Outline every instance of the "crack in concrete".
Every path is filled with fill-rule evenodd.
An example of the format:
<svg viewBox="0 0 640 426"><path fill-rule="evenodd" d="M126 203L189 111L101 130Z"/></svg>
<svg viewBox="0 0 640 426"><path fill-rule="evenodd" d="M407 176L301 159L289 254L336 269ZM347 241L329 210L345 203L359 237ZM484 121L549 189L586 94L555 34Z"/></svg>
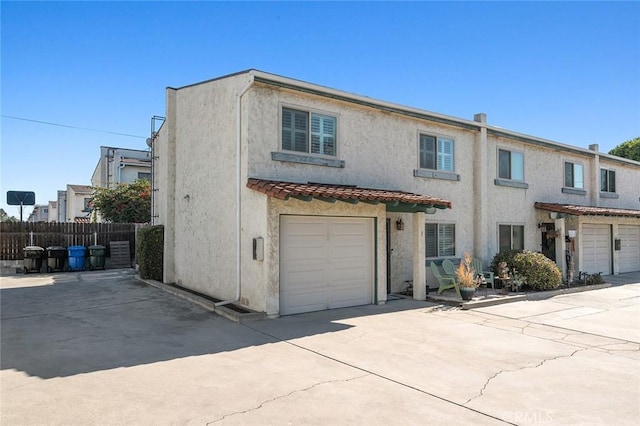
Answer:
<svg viewBox="0 0 640 426"><path fill-rule="evenodd" d="M484 392L488 386L490 382L500 375L504 373L508 373L521 371L527 369L535 369L540 367L546 363L555 360L563 358L568 358L573 357L576 353L589 349L587 348L580 348L582 349L577 349L568 355L560 355L555 357L547 358L543 359L541 362L534 366L527 366L515 369L509 370L502 370L489 377L477 395L469 399L461 405L465 406L474 400L483 396Z"/></svg>
<svg viewBox="0 0 640 426"><path fill-rule="evenodd" d="M333 380L316 383L312 385L305 388L301 389L294 390L286 394L282 395L266 400L262 402L258 405L254 407L245 410L233 412L225 415L221 417L205 424L207 426L217 422L224 420L225 418L241 414L245 414L250 412L255 411L261 408L265 405L280 399L286 398L294 394L308 391L314 388L325 384L341 382L347 382L360 379L371 375L369 374L366 374L348 379Z"/></svg>

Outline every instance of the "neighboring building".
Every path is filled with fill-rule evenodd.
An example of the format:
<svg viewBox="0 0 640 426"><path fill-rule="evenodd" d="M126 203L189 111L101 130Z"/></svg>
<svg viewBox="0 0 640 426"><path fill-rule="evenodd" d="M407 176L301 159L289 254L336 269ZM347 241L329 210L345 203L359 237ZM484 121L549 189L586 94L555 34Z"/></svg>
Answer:
<svg viewBox="0 0 640 426"><path fill-rule="evenodd" d="M58 190L57 193L57 221L62 223L67 221L67 190Z"/></svg>
<svg viewBox="0 0 640 426"><path fill-rule="evenodd" d="M66 222L89 222L91 218L91 211L92 213L91 203L93 190L91 186L83 185L67 185L66 196Z"/></svg>
<svg viewBox="0 0 640 426"><path fill-rule="evenodd" d="M48 221L51 222L57 222L58 220L58 202L56 201L49 201L48 204L48 213L49 213L48 217Z"/></svg>
<svg viewBox="0 0 640 426"><path fill-rule="evenodd" d="M425 269L431 261L462 257L468 251L487 265L498 251L511 247L544 252L567 273L566 253L571 254L575 270L612 274L640 270L640 203L637 185L640 180L640 163L598 152L596 145L583 149L487 125L484 113L467 120L385 102L255 70L251 70L175 89L167 88L166 119L154 141L154 223L165 225L164 280L271 316L371 303L385 303L388 293L405 290L407 280L437 286ZM426 288L422 285L414 285L414 299L425 299Z"/></svg>
<svg viewBox="0 0 640 426"><path fill-rule="evenodd" d="M146 179L151 180L151 153L147 150L139 150L101 146L100 158L91 179L92 187L113 188L122 183L131 183L138 179Z"/></svg>
<svg viewBox="0 0 640 426"><path fill-rule="evenodd" d="M49 215L49 210L48 206L40 205L35 205L27 221L30 222L47 222Z"/></svg>

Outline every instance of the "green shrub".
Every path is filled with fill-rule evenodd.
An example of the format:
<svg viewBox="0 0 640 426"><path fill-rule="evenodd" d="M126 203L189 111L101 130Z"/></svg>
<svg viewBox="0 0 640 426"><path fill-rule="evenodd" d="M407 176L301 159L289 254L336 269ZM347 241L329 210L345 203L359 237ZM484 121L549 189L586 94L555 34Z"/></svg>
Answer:
<svg viewBox="0 0 640 426"><path fill-rule="evenodd" d="M586 276L585 283L587 285L595 285L604 283L604 280L600 272Z"/></svg>
<svg viewBox="0 0 640 426"><path fill-rule="evenodd" d="M522 253L522 250L503 250L495 255L492 261L491 266L491 270L497 277L498 271L498 264L502 262L506 262L508 267L512 269L514 258L517 254Z"/></svg>
<svg viewBox="0 0 640 426"><path fill-rule="evenodd" d="M141 278L162 281L163 275L163 244L164 226L160 225L154 226L145 226L139 229L137 235L136 256L139 266Z"/></svg>
<svg viewBox="0 0 640 426"><path fill-rule="evenodd" d="M562 273L555 263L541 253L526 251L516 254L513 258L513 263L508 265L511 269L515 268L519 274L525 277L527 286L534 290L548 290L558 288L562 282Z"/></svg>

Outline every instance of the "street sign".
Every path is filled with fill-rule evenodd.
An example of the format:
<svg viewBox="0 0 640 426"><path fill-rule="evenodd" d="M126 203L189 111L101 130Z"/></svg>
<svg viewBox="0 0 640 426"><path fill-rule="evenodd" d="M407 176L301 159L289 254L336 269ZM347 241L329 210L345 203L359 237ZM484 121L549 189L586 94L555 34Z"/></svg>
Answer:
<svg viewBox="0 0 640 426"><path fill-rule="evenodd" d="M7 191L7 205L35 205L35 193L30 191Z"/></svg>

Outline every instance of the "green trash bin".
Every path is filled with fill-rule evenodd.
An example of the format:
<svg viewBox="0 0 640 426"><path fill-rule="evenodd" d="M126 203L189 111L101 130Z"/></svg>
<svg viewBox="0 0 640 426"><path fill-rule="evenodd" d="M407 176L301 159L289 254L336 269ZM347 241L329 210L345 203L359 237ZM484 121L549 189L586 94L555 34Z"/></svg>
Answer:
<svg viewBox="0 0 640 426"><path fill-rule="evenodd" d="M88 247L89 255L89 270L100 269L105 269L106 246L101 245L93 245Z"/></svg>

